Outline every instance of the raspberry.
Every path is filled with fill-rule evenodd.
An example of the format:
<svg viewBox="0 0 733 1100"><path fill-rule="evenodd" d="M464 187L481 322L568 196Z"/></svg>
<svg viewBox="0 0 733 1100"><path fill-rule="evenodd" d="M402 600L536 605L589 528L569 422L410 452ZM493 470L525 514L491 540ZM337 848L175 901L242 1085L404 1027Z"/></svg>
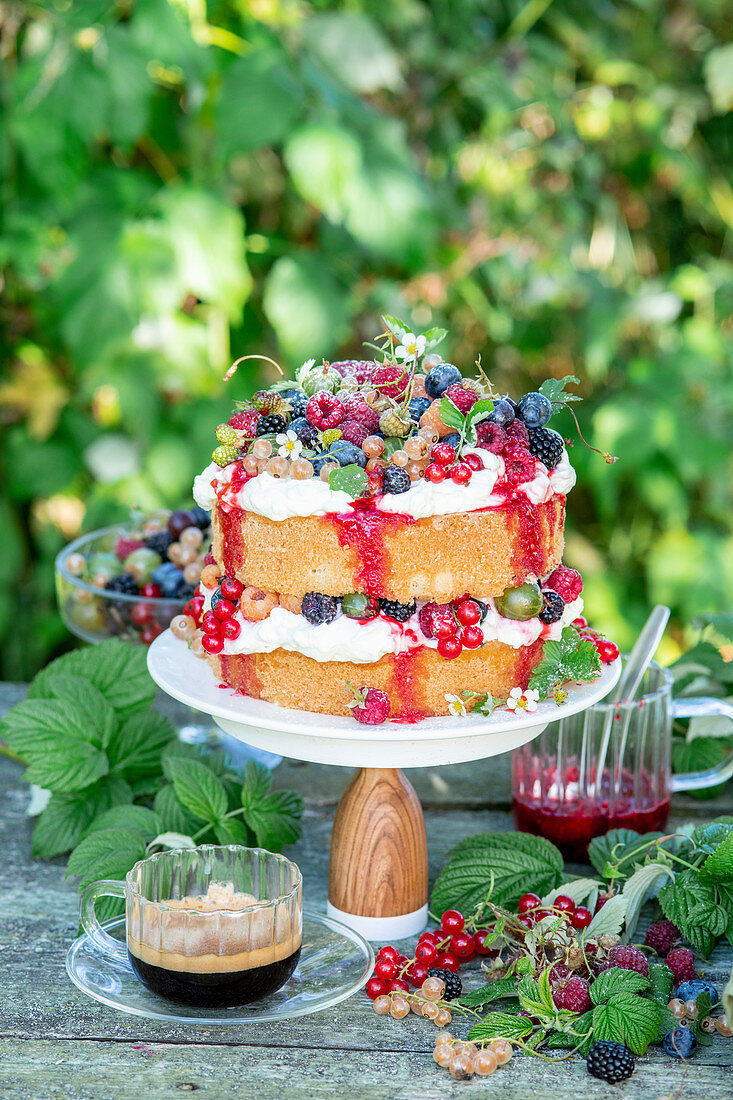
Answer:
<svg viewBox="0 0 733 1100"><path fill-rule="evenodd" d="M594 1043L587 1054L587 1069L590 1074L609 1083L616 1083L630 1077L635 1067L635 1060L633 1054L624 1044L605 1040Z"/></svg>
<svg viewBox="0 0 733 1100"><path fill-rule="evenodd" d="M487 420L479 423L477 427L477 447L482 448L496 454L501 454L504 450L509 440L506 432L503 427L493 422Z"/></svg>
<svg viewBox="0 0 733 1100"><path fill-rule="evenodd" d="M349 442L358 447L362 447L365 440L371 433L371 430L366 427L362 422L355 420L345 420L341 426L341 438Z"/></svg>
<svg viewBox="0 0 733 1100"><path fill-rule="evenodd" d="M448 387L443 396L447 397L459 410L462 414L466 415L477 401L479 396L462 385L456 383Z"/></svg>
<svg viewBox="0 0 733 1100"><path fill-rule="evenodd" d="M530 481L536 476L536 462L534 456L524 447L513 445L507 447L504 454L505 462L505 473L506 481L513 486Z"/></svg>
<svg viewBox="0 0 733 1100"><path fill-rule="evenodd" d="M555 1005L560 1009L564 1009L581 1014L590 1010L591 1004L588 982L578 976L572 976L563 981L558 982L555 986L552 994Z"/></svg>
<svg viewBox="0 0 733 1100"><path fill-rule="evenodd" d="M529 430L529 450L550 470L554 469L560 460L564 447L563 437L553 430L545 428L534 428Z"/></svg>
<svg viewBox="0 0 733 1100"><path fill-rule="evenodd" d="M309 592L303 598L301 608L301 614L313 625L329 622L336 618L339 609L337 600L331 596L314 592Z"/></svg>
<svg viewBox="0 0 733 1100"><path fill-rule="evenodd" d="M380 610L383 615L398 622L406 622L415 612L416 606L414 600L407 604L380 598L379 603Z"/></svg>
<svg viewBox="0 0 733 1100"><path fill-rule="evenodd" d="M567 604L576 599L581 593L583 586L582 578L579 572L560 564L555 568L546 581L546 586L559 594Z"/></svg>
<svg viewBox="0 0 733 1100"><path fill-rule="evenodd" d="M409 417L401 414L396 411L387 411L382 414L379 421L379 429L384 435L402 437L406 436L413 426Z"/></svg>
<svg viewBox="0 0 733 1100"><path fill-rule="evenodd" d="M373 385L383 394L388 397L397 398L404 394L409 380L409 372L407 368L388 365L379 366L373 371L371 379Z"/></svg>
<svg viewBox="0 0 733 1100"><path fill-rule="evenodd" d="M444 630L440 633L451 634L455 632L456 626L452 606L448 604L438 604L433 601L429 601L419 610L418 617L420 627L426 638L436 637L435 630L438 620L442 623Z"/></svg>
<svg viewBox="0 0 733 1100"><path fill-rule="evenodd" d="M367 434L372 434L379 430L379 414L367 404L363 397L359 394L354 394L343 399L343 404L345 411L347 421L356 421L362 424L367 430Z"/></svg>
<svg viewBox="0 0 733 1100"><path fill-rule="evenodd" d="M115 547L115 553L119 560L124 561L127 556L134 551L141 548L146 545L144 541L140 539L128 538L122 537L117 540Z"/></svg>
<svg viewBox="0 0 733 1100"><path fill-rule="evenodd" d="M229 419L228 424L233 428L239 431L243 431L247 437L254 438L258 422L261 418L260 413L253 409L249 410L244 410L234 413Z"/></svg>
<svg viewBox="0 0 733 1100"><path fill-rule="evenodd" d="M677 985L685 981L693 980L696 976L695 965L693 952L689 948L677 947L670 950L665 959L665 963L673 973L675 984Z"/></svg>
<svg viewBox="0 0 733 1100"><path fill-rule="evenodd" d="M461 996L462 990L462 983L460 977L450 969L437 967L429 967L427 971L428 977L436 977L443 981L445 988L443 999L447 1001L453 1000Z"/></svg>
<svg viewBox="0 0 733 1100"><path fill-rule="evenodd" d="M216 560L213 554L209 550L204 558L203 562L204 566L216 564Z"/></svg>
<svg viewBox="0 0 733 1100"><path fill-rule="evenodd" d="M633 945L619 945L612 948L609 957L610 966L635 971L648 978L649 967L647 958L639 948Z"/></svg>
<svg viewBox="0 0 733 1100"><path fill-rule="evenodd" d="M351 707L351 712L354 719L362 724L375 725L385 722L389 716L391 708L389 698L384 691L374 688L362 688L356 694L357 698Z"/></svg>
<svg viewBox="0 0 733 1100"><path fill-rule="evenodd" d="M321 391L309 399L306 405L306 416L309 422L322 431L337 427L345 418L345 410L341 401L332 394L326 391Z"/></svg>
<svg viewBox="0 0 733 1100"><path fill-rule="evenodd" d="M519 444L527 448L529 442L529 435L525 424L519 419L515 419L504 428L510 444Z"/></svg>
<svg viewBox="0 0 733 1100"><path fill-rule="evenodd" d="M267 434L277 434L285 431L287 427L287 420L281 415L274 413L262 417L257 424L255 431L257 436L261 436Z"/></svg>
<svg viewBox="0 0 733 1100"><path fill-rule="evenodd" d="M330 368L335 371L343 377L352 379L360 385L365 383L370 380L377 363L373 361L364 361L350 360L348 361L339 361L330 364Z"/></svg>
<svg viewBox="0 0 733 1100"><path fill-rule="evenodd" d="M543 599L543 607L538 617L542 623L549 624L559 621L563 613L565 606L565 602L561 596L556 592L548 589L542 591Z"/></svg>

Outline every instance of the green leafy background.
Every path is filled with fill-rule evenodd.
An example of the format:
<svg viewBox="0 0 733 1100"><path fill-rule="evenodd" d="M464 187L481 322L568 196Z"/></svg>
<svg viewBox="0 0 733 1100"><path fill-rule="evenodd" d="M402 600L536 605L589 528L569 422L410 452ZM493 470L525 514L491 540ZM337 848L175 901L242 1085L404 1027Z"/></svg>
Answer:
<svg viewBox="0 0 733 1100"><path fill-rule="evenodd" d="M666 657L683 647L683 625L694 613L721 610L733 585L730 485L731 334L733 194L730 179L733 84L730 8L723 0L619 0L601 9L578 0L406 0L185 2L181 0L58 3L13 4L3 27L5 64L2 219L3 344L10 351L0 389L0 531L0 676L24 680L70 643L54 607L52 557L68 538L125 515L130 507L185 504L193 476L211 451L213 425L266 375L245 364L227 390L220 379L234 356L262 350L291 368L308 356L357 355L385 312L409 316L419 330L443 324L452 334L441 350L465 368L479 352L496 386L518 394L550 375L580 377L582 425L593 444L622 457L613 467L579 445L572 451L580 482L571 499L567 560L585 572L588 610L594 622L627 647L652 601L669 602L675 614ZM566 413L556 425L570 435Z"/></svg>

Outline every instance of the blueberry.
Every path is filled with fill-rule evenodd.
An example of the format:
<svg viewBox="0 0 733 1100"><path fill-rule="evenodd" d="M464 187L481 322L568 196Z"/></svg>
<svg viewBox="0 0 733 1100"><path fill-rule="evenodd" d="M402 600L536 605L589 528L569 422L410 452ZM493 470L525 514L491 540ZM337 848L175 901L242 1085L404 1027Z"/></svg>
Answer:
<svg viewBox="0 0 733 1100"><path fill-rule="evenodd" d="M514 420L516 406L508 397L504 396L499 398L495 401L493 410L486 419L504 428Z"/></svg>
<svg viewBox="0 0 733 1100"><path fill-rule="evenodd" d="M329 454L332 459L336 459L342 467L348 465L357 464L365 468L367 461L367 457L362 449L353 445L337 441L330 447Z"/></svg>
<svg viewBox="0 0 733 1100"><path fill-rule="evenodd" d="M415 423L419 423L420 419L430 406L431 402L428 398L414 397L410 400L408 408L410 419Z"/></svg>
<svg viewBox="0 0 733 1100"><path fill-rule="evenodd" d="M162 590L164 583L168 582L174 575L183 576L174 563L170 561L165 561L153 571L150 578L153 583L160 585Z"/></svg>
<svg viewBox="0 0 733 1100"><path fill-rule="evenodd" d="M297 437L304 446L309 447L313 446L318 439L319 434L317 429L307 421L306 417L302 416L294 419L289 426L289 430L294 431Z"/></svg>
<svg viewBox="0 0 733 1100"><path fill-rule="evenodd" d="M461 372L452 364L444 362L432 368L428 373L425 380L425 387L427 395L434 399L441 397L450 386L462 381Z"/></svg>
<svg viewBox="0 0 733 1100"><path fill-rule="evenodd" d="M716 987L709 981L702 979L692 979L679 984L673 995L683 1001L694 1000L703 993L707 992L711 999L711 1004L716 1004L718 1001L718 993Z"/></svg>
<svg viewBox="0 0 733 1100"><path fill-rule="evenodd" d="M411 486L412 482L409 476L403 468L395 465L390 465L384 470L383 485L383 493L399 494L406 492Z"/></svg>
<svg viewBox="0 0 733 1100"><path fill-rule="evenodd" d="M528 428L535 428L542 427L550 420L552 413L552 406L549 400L539 392L530 392L522 397L518 405L518 414Z"/></svg>
<svg viewBox="0 0 733 1100"><path fill-rule="evenodd" d="M442 443L446 443L457 449L462 437L456 432L452 432L445 436L439 441Z"/></svg>
<svg viewBox="0 0 733 1100"><path fill-rule="evenodd" d="M291 413L292 418L300 418L305 416L305 409L308 398L302 390L295 388L290 388L279 392L279 396L289 402Z"/></svg>
<svg viewBox="0 0 733 1100"><path fill-rule="evenodd" d="M686 1027L675 1027L668 1032L665 1036L662 1045L665 1052L669 1055L675 1058L687 1058L693 1054L697 1045L697 1041L692 1033L691 1029Z"/></svg>
<svg viewBox="0 0 733 1100"><path fill-rule="evenodd" d="M209 529L210 523L210 513L201 507L196 506L191 510L191 514L195 519L196 526L203 530Z"/></svg>
<svg viewBox="0 0 733 1100"><path fill-rule="evenodd" d="M335 460L334 456L330 453L318 455L310 460L313 466L315 475L319 477L323 465L327 463L333 463Z"/></svg>

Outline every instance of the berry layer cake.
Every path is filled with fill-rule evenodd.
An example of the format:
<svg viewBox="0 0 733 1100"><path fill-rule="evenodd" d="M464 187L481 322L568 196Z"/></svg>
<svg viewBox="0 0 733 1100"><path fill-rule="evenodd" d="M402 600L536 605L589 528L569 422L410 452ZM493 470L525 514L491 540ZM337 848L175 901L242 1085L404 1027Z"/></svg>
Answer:
<svg viewBox="0 0 733 1100"><path fill-rule="evenodd" d="M507 698L513 688L525 689L546 643L582 614L581 577L561 564L566 495L576 481L561 436L546 426L554 409L546 395L529 392L517 402L495 394L488 379L464 379L458 368L427 352L424 339L398 329L385 337L384 362L306 363L293 383L282 382L255 395L219 427L212 462L194 481L196 504L212 512L213 552L202 573L200 591L172 629L208 660L218 679L245 694L284 707L354 717L362 721L413 720L451 712L451 699Z"/></svg>

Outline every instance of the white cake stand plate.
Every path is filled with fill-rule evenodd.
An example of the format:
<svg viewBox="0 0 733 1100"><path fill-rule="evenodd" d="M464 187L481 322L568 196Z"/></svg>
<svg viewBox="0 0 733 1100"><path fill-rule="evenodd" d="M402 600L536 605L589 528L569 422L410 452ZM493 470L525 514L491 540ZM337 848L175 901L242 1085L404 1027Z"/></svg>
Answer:
<svg viewBox="0 0 733 1100"><path fill-rule="evenodd" d="M535 738L550 721L582 711L606 696L617 683L621 669L620 660L606 667L594 683L569 687L567 700L560 709L553 700L540 703L535 713L516 716L503 708L488 718L480 716L430 718L415 724L389 722L379 726L362 726L353 719L288 709L247 697L217 682L207 663L196 657L167 630L154 641L148 652L148 668L155 682L171 697L211 716L226 733L250 745L299 760L359 768L340 800L334 823L331 847L328 914L373 940L399 939L419 933L427 922L427 846L423 814L416 793L400 769L478 760L510 751Z"/></svg>

